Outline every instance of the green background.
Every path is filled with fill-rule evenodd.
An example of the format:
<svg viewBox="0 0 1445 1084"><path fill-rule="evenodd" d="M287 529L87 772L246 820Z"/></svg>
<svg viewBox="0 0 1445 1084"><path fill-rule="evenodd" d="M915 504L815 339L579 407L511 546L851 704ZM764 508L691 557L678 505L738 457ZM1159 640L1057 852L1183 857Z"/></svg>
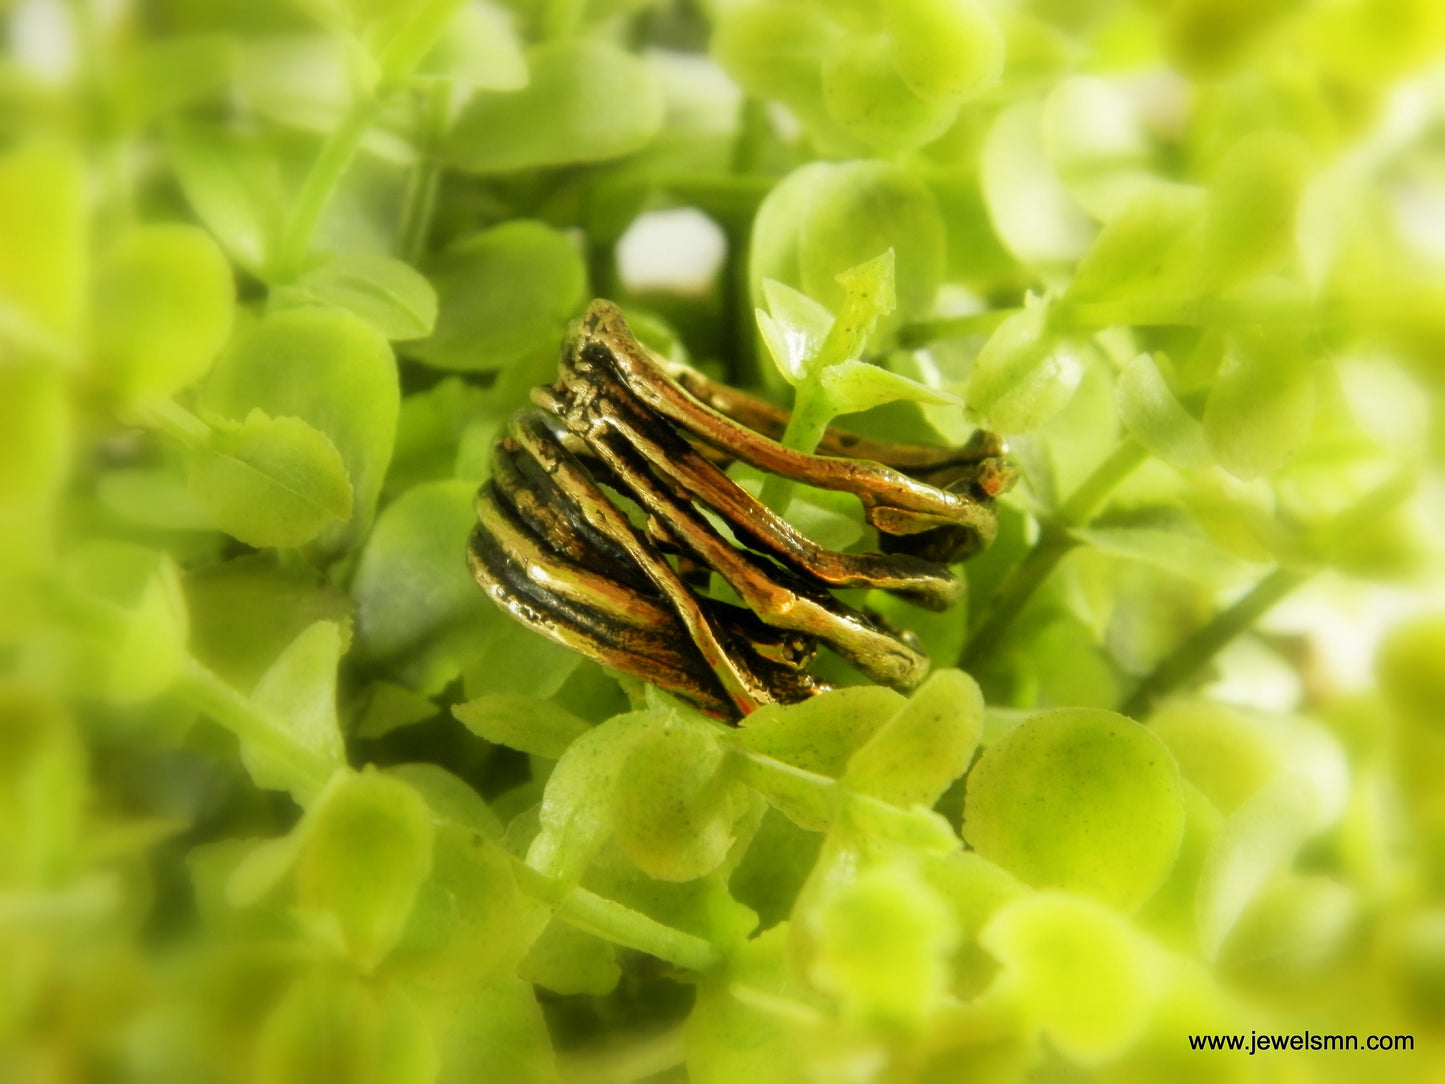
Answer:
<svg viewBox="0 0 1445 1084"><path fill-rule="evenodd" d="M1058 1081L1439 1079L1445 1029L1445 9L1435 0L122 0L0 1L0 994L0 1079L24 1081ZM538 637L490 605L462 557L493 442L531 385L551 380L564 330L592 296L617 300L648 345L735 384L879 437L961 442L977 424L1005 434L1023 479L1000 503L997 544L966 566L967 603L941 615L863 597L918 634L935 671L911 696L867 685L832 658L818 666L842 690L729 728ZM643 282L618 247L644 215L694 208L724 256L687 281ZM1192 1052L1190 1034L1413 1035L1413 1052ZM855 503L799 489L787 514L828 546L874 545ZM893 290L855 336L826 336L835 316L857 316L859 282Z"/></svg>

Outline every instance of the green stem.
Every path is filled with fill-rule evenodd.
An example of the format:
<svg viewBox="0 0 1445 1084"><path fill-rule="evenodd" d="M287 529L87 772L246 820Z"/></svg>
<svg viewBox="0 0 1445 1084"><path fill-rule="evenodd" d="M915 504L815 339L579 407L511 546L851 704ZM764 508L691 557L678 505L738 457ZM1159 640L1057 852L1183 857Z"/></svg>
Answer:
<svg viewBox="0 0 1445 1084"><path fill-rule="evenodd" d="M734 746L734 764L738 777L791 817L797 815L811 821L832 824L847 820L861 827L872 835L926 851L945 852L956 849L961 843L945 820L933 812L914 808L905 809L852 789L845 782L791 765L745 748Z"/></svg>
<svg viewBox="0 0 1445 1084"><path fill-rule="evenodd" d="M285 766L301 792L310 795L317 794L339 765L296 742L287 730L279 726L268 716L257 710L248 698L192 657L187 656L173 692L181 699L230 731L252 747Z"/></svg>
<svg viewBox="0 0 1445 1084"><path fill-rule="evenodd" d="M254 707L250 700L193 657L186 655L170 692L227 729L254 748L287 767L301 791L313 794L320 790L338 765L295 741L288 730ZM59 582L51 596L60 617L87 638L113 654L123 650L131 630L131 619L121 607Z"/></svg>
<svg viewBox="0 0 1445 1084"><path fill-rule="evenodd" d="M438 146L450 125L452 88L450 82L438 80L425 91L422 139L417 149L418 158L408 182L398 234L398 254L410 264L417 264L424 255L434 216L443 169L438 154Z"/></svg>
<svg viewBox="0 0 1445 1084"><path fill-rule="evenodd" d="M301 271L314 234L327 205L358 151L361 142L379 107L379 99L370 95L361 95L355 99L339 127L328 136L305 182L285 228L276 262L275 277L284 282L295 278Z"/></svg>
<svg viewBox="0 0 1445 1084"><path fill-rule="evenodd" d="M1078 543L1070 532L1088 521L1115 487L1146 459L1145 449L1132 440L1125 440L1080 485L1054 518L1043 523L1038 541L979 612L972 623L967 643L958 660L958 667L971 671L981 666L998 650L1017 617L1051 574L1061 559Z"/></svg>
<svg viewBox="0 0 1445 1084"><path fill-rule="evenodd" d="M1176 689L1200 670L1230 642L1253 625L1273 606L1308 579L1307 573L1279 567L1258 583L1249 592L1194 634L1163 660L1144 678L1120 707L1120 713L1140 719L1156 699Z"/></svg>
<svg viewBox="0 0 1445 1084"><path fill-rule="evenodd" d="M135 409L135 420L144 426L161 433L185 448L192 449L202 447L210 440L210 427L201 419L172 400L155 400L139 406Z"/></svg>
<svg viewBox="0 0 1445 1084"><path fill-rule="evenodd" d="M798 387L794 404L782 440L784 447L810 454L816 449L831 419L821 387L816 375L810 375ZM796 484L793 480L779 475L769 474L765 479L759 499L769 508L781 515L785 515L792 499Z"/></svg>
<svg viewBox="0 0 1445 1084"><path fill-rule="evenodd" d="M621 904L580 887L566 888L558 881L533 868L517 856L504 852L509 860L517 886L525 895L554 909L555 916L568 924L611 942L644 952L688 970L703 971L715 966L721 958L719 950L703 938L672 928Z"/></svg>
<svg viewBox="0 0 1445 1084"><path fill-rule="evenodd" d="M1236 602L1220 613L1162 660L1142 680L1120 707L1122 713L1137 718L1147 713L1153 702L1177 689L1195 675L1229 643L1252 626L1277 603L1309 578L1311 571L1282 568L1273 571ZM1319 534L1326 539L1345 539L1353 526L1383 515L1414 491L1416 480L1415 472L1408 468L1399 472L1334 518Z"/></svg>

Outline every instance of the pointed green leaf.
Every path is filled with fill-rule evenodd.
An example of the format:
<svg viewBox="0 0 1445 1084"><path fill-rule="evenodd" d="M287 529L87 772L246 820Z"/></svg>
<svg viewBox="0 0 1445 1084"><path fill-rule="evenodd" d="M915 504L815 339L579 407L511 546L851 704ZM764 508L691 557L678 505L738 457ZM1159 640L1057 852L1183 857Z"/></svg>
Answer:
<svg viewBox="0 0 1445 1084"><path fill-rule="evenodd" d="M491 742L550 759L559 759L573 740L589 729L588 723L550 701L526 696L501 694L484 696L452 707L452 714L475 734Z"/></svg>
<svg viewBox="0 0 1445 1084"><path fill-rule="evenodd" d="M526 56L531 78L526 87L511 91L483 91L473 96L452 130L446 153L457 167L470 172L491 173L605 160L638 151L654 138L663 121L663 103L651 72L642 60L602 40L557 40L536 46Z"/></svg>
<svg viewBox="0 0 1445 1084"><path fill-rule="evenodd" d="M430 334L435 324L437 307L435 292L426 278L402 261L372 253L343 253L330 255L324 263L302 275L294 284L277 293L287 303L314 303L346 309L364 320L386 338L392 340L420 339Z"/></svg>
<svg viewBox="0 0 1445 1084"><path fill-rule="evenodd" d="M191 452L191 494L207 507L222 530L255 547L294 547L313 540L328 524L345 521L351 515L353 490L341 457L328 437L297 417L272 418L255 408L241 425L214 429L205 446Z"/></svg>

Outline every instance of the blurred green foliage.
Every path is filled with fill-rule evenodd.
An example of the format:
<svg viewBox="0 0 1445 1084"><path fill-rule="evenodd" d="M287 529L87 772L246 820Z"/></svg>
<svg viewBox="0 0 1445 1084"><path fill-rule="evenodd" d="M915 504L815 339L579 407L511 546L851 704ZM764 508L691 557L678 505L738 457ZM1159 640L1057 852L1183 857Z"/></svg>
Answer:
<svg viewBox="0 0 1445 1084"><path fill-rule="evenodd" d="M1445 8L1435 0L13 0L0 6L0 1078L18 1081L779 1081L1439 1079L1445 1012ZM832 417L877 436L959 442L979 423L1008 435L1024 479L1001 503L997 544L967 566L968 606L943 615L864 599L920 636L936 670L909 698L822 663L841 690L728 728L537 637L490 606L462 557L491 443L530 385L549 380L565 325L593 295L617 299L647 342L799 408L789 441L809 447ZM639 287L617 244L641 215L678 206L701 210L726 242L723 264L673 288ZM1414 1034L1413 1054L1195 1053L1190 1033ZM869 544L856 507L786 486L766 497L832 545Z"/></svg>

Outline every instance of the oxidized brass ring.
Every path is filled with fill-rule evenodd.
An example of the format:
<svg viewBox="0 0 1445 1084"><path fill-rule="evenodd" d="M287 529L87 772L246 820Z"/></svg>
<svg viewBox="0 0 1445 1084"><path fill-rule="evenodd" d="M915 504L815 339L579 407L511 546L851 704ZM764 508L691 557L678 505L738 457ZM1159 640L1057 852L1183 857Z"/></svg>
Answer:
<svg viewBox="0 0 1445 1084"><path fill-rule="evenodd" d="M878 588L934 610L957 601L964 587L947 566L989 545L997 530L993 501L1013 480L999 437L981 430L963 447L883 443L831 428L813 456L780 445L787 412L660 357L635 340L615 305L598 299L572 329L563 348L557 383L532 390L533 408L517 412L494 449L492 475L476 495L478 522L467 554L474 576L495 602L527 626L614 669L638 676L725 718L738 718L767 703L793 703L830 687L805 669L822 642L867 677L894 688L909 689L924 678L929 664L908 633L832 597L831 588ZM735 460L809 486L855 494L883 552L845 553L821 548L728 476L725 469ZM746 605L742 607L710 596L714 573Z"/></svg>

